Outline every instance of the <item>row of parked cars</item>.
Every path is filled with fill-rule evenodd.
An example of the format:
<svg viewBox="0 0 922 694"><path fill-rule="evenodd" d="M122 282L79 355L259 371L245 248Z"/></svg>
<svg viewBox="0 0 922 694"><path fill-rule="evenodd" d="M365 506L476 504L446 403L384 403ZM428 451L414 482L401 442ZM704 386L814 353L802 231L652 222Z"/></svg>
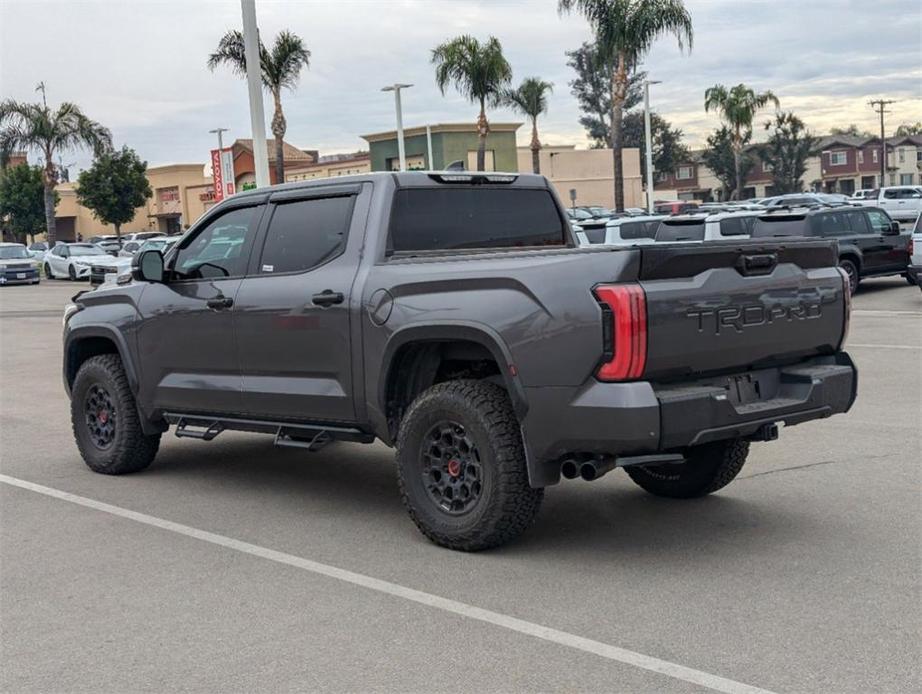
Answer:
<svg viewBox="0 0 922 694"><path fill-rule="evenodd" d="M714 241L736 241L753 238L814 237L836 239L838 243L839 265L848 276L853 293L863 278L902 274L912 285L920 282L922 259L917 256L922 246L919 213L915 214L914 231L901 229L899 221L881 207L855 204L851 201L810 200L789 204L773 204L745 209L722 206L700 207L694 211L671 215L660 214L616 217L608 220L603 225L590 227L574 223L577 239L582 246L603 245L613 246Z"/></svg>
<svg viewBox="0 0 922 694"><path fill-rule="evenodd" d="M71 280L89 279L93 285L100 284L110 277L127 276L130 272L132 259L137 252L149 249L165 251L180 237L163 235L157 232L141 232L124 236L120 239L116 236L96 236L85 242L59 242L50 247L46 242L36 242L27 247L18 243L0 243L0 284L39 284L42 273L47 279L65 278Z"/></svg>

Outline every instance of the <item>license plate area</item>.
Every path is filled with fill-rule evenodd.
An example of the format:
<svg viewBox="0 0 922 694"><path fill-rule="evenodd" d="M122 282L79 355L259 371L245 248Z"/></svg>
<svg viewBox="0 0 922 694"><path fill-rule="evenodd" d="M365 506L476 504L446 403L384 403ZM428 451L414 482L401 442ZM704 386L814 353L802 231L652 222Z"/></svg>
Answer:
<svg viewBox="0 0 922 694"><path fill-rule="evenodd" d="M19 279L25 279L27 275L25 274L27 273L16 273L16 278Z"/></svg>
<svg viewBox="0 0 922 694"><path fill-rule="evenodd" d="M761 385L759 379L752 374L744 374L728 377L726 387L728 394L728 399L732 405L743 405L758 401L762 399Z"/></svg>

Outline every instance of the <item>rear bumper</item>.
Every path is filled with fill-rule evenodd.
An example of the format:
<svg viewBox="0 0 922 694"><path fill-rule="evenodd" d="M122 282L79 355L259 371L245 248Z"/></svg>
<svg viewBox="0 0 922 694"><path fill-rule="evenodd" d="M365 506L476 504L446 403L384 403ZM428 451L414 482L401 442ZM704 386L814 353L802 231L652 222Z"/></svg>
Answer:
<svg viewBox="0 0 922 694"><path fill-rule="evenodd" d="M522 424L532 486L541 487L558 482L561 461L572 456L623 456L673 452L692 446L730 438L758 438L766 425L783 423L789 426L847 411L855 401L858 373L847 352L813 359L790 366L763 369L672 384L590 382L580 388L527 388L529 408Z"/></svg>

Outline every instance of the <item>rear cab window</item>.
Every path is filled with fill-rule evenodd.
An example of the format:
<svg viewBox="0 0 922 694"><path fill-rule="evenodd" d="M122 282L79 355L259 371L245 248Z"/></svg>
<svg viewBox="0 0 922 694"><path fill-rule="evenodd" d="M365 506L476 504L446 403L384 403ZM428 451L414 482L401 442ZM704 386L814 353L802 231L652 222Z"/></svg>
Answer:
<svg viewBox="0 0 922 694"><path fill-rule="evenodd" d="M387 255L416 253L488 250L509 250L540 247L566 247L572 245L564 220L552 194L546 189L492 186L488 185L442 185L433 187L411 187L398 189L395 195L389 230Z"/></svg>

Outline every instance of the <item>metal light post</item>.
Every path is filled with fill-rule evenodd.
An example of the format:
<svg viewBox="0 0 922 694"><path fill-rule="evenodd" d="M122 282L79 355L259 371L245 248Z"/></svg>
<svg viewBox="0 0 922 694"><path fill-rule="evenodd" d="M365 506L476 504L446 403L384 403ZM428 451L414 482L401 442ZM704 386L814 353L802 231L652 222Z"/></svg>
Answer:
<svg viewBox="0 0 922 694"><path fill-rule="evenodd" d="M266 141L265 122L259 52L259 39L256 19L255 0L241 0L246 69L250 109L256 184L258 188L270 185L267 145Z"/></svg>
<svg viewBox="0 0 922 694"><path fill-rule="evenodd" d="M210 134L217 134L218 142L218 150L223 153L223 142L222 133L229 130L226 128L217 128L209 131Z"/></svg>
<svg viewBox="0 0 922 694"><path fill-rule="evenodd" d="M652 132L650 108L649 89L651 84L658 84L662 81L654 80L644 80L644 116L645 138L646 174L647 202L648 214L652 214L654 210L653 169L652 136Z"/></svg>
<svg viewBox="0 0 922 694"><path fill-rule="evenodd" d="M383 92L393 91L395 95L395 102L397 126L397 131L398 147L400 171L406 171L406 161L404 139L402 119L401 89L412 87L412 84L407 84L395 83L394 85L382 88Z"/></svg>

